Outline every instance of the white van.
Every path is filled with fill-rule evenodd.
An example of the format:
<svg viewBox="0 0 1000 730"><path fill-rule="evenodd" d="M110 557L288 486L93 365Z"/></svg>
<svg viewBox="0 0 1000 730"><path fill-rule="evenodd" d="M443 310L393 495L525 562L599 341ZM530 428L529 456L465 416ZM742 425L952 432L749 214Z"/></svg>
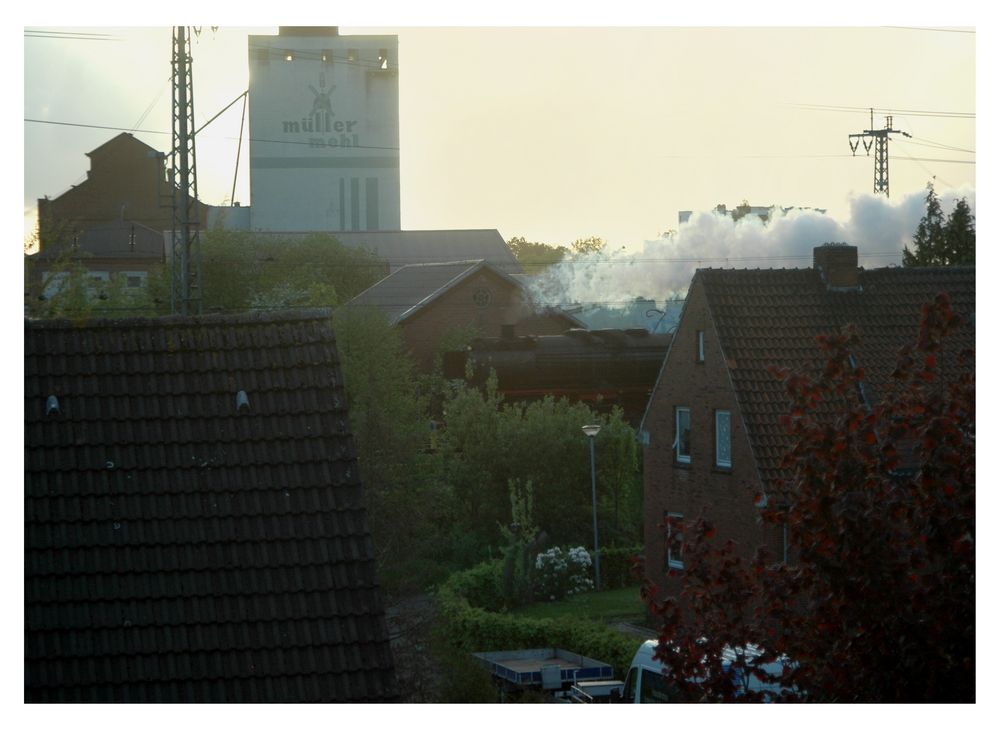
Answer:
<svg viewBox="0 0 1000 730"><path fill-rule="evenodd" d="M639 647L633 659L625 679L620 702L627 703L656 703L684 701L677 689L669 686L663 674L664 665L654 657L657 640L648 640ZM751 675L748 688L753 691L770 690L780 693L781 687L777 682L765 683ZM767 673L777 678L781 676L785 665L785 661L778 661L762 666ZM724 668L729 666L736 658L736 652L727 649L724 653ZM748 647L747 652L760 654L754 648ZM737 675L733 681L741 681Z"/></svg>

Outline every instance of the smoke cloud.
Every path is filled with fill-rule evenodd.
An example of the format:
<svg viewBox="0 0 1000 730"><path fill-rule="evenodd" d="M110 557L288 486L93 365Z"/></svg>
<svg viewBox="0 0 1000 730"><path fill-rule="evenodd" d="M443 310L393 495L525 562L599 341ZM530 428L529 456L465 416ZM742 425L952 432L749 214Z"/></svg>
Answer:
<svg viewBox="0 0 1000 730"><path fill-rule="evenodd" d="M555 265L536 277L529 286L536 304L548 306L583 305L621 308L638 298L661 301L683 297L697 268L811 268L813 247L830 242L843 242L858 246L860 266L871 268L901 265L903 247L912 244L912 237L926 210L926 191L912 193L894 201L867 193L850 199L848 220L840 221L814 210L774 210L767 224L752 214L735 221L727 214L712 212L695 213L673 233L660 239L644 241L641 245L603 252ZM945 216L951 213L959 199L965 198L975 215L975 188L963 188L937 192Z"/></svg>

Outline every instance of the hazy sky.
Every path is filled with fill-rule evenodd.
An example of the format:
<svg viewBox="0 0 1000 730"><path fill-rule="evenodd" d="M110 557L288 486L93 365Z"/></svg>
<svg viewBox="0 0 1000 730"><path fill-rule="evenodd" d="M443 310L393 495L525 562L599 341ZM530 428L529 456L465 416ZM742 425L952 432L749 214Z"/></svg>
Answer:
<svg viewBox="0 0 1000 730"><path fill-rule="evenodd" d="M399 36L402 228L497 228L505 239L517 235L558 245L593 234L630 249L678 225L678 210L707 210L719 203L819 207L839 221L851 217L851 203L873 192L873 157L851 156L847 135L871 128L869 107L875 107L874 127L882 129L890 112L894 127L913 136L894 135L889 147L891 204L923 191L933 177L939 189L974 193L976 174L976 35L968 27L946 30L917 29L904 20L896 28L494 27L432 28L341 25L341 33L395 33ZM24 39L24 232L34 228L36 198L57 196L86 178L89 152L124 129L161 151L170 148L170 28L92 27L26 23ZM247 88L246 33L278 32L276 26L240 28L223 24L215 34L206 28L193 47L196 123L204 123ZM197 143L199 197L210 205L228 203L236 173L236 200L250 205L246 137L236 172L241 102L202 131ZM97 41L53 36L75 31L96 34ZM327 15L311 16L313 25L337 22Z"/></svg>

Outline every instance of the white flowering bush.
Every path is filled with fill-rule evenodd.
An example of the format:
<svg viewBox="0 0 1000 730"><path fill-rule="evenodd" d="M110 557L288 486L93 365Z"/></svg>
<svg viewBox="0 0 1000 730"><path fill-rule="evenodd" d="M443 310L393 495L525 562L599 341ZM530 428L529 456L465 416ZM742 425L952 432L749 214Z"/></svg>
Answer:
<svg viewBox="0 0 1000 730"><path fill-rule="evenodd" d="M535 595L538 600L551 601L559 600L566 596L594 589L591 576L592 561L585 547L573 547L566 554L558 546L537 555L535 563L534 580Z"/></svg>

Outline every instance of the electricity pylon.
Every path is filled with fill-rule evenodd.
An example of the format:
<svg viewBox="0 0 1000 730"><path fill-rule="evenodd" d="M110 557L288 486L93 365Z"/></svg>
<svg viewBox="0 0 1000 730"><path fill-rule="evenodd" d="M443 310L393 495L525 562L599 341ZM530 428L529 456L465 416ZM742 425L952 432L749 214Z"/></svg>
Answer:
<svg viewBox="0 0 1000 730"><path fill-rule="evenodd" d="M197 188L190 37L183 26L177 26L173 33L173 97L172 114L173 118L171 187L173 199L171 310L174 314L201 314L202 302L199 229L200 223Z"/></svg>
<svg viewBox="0 0 1000 730"><path fill-rule="evenodd" d="M867 156L870 152L872 145L875 144L874 194L884 193L888 198L889 194L888 161L888 142L890 133L900 133L907 137L912 137L908 133L898 130L892 129L892 117L887 115L885 129L874 130L873 109L870 109L871 117L871 128L861 133L849 135L849 144L852 150L852 156L856 153L859 143L863 143Z"/></svg>

